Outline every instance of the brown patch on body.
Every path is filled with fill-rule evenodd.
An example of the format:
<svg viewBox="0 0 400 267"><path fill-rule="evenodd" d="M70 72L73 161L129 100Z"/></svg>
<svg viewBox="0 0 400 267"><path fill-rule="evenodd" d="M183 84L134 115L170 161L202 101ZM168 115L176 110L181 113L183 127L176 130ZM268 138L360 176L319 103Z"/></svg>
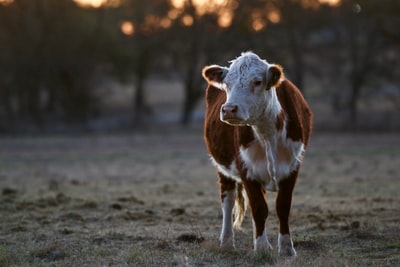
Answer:
<svg viewBox="0 0 400 267"><path fill-rule="evenodd" d="M277 146L277 157L276 159L277 163L283 162L290 163L292 159L293 156L290 150L283 144L282 140L279 140Z"/></svg>
<svg viewBox="0 0 400 267"><path fill-rule="evenodd" d="M311 134L312 128L312 113L305 100L298 88L292 83L289 80L285 79L276 90L277 92L278 99L285 113L286 119L286 123L287 137L295 141L301 141L305 146L308 144L309 138ZM278 117L278 121L280 120L281 114Z"/></svg>

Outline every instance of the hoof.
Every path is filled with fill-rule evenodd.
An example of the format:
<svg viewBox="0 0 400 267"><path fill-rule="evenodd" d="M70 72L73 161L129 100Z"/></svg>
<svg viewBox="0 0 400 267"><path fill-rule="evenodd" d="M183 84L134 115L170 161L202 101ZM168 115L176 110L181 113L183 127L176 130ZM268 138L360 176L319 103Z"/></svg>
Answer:
<svg viewBox="0 0 400 267"><path fill-rule="evenodd" d="M235 246L233 238L229 238L227 239L221 240L220 244L220 248L229 250L231 249L235 249Z"/></svg>
<svg viewBox="0 0 400 267"><path fill-rule="evenodd" d="M271 255L273 250L272 246L269 242L266 236L266 234L260 236L255 240L254 245L254 254L259 255Z"/></svg>
<svg viewBox="0 0 400 267"><path fill-rule="evenodd" d="M285 247L287 248L282 248L279 250L279 254L283 256L286 256L293 257L297 256L297 254L296 250L292 247Z"/></svg>
<svg viewBox="0 0 400 267"><path fill-rule="evenodd" d="M283 235L279 234L278 239L278 251L280 255L285 256L296 256L297 254L296 250L294 249L292 240L289 234L287 234Z"/></svg>

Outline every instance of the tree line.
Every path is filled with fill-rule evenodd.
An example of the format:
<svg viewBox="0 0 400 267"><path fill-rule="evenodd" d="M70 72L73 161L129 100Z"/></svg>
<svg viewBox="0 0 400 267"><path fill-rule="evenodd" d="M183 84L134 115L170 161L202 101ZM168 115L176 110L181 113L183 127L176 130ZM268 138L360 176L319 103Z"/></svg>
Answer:
<svg viewBox="0 0 400 267"><path fill-rule="evenodd" d="M346 112L348 123L356 124L358 119L357 102L364 89L396 84L398 89L400 66L400 33L399 28L400 2L396 0L341 0L333 6L317 0L277 0L271 1L249 0L228 0L219 6L202 10L191 0L183 1L179 7L170 0L140 1L136 0L110 1L99 8L82 7L72 0L15 0L7 4L0 4L0 131L9 131L27 125L33 125L40 128L58 119L68 124L81 124L97 114L101 108L93 92L96 87L95 77L103 75L134 84L135 92L132 102L132 118L139 123L150 107L146 101L145 81L154 73L177 74L184 84L185 97L182 104L181 121L184 125L190 123L192 111L204 92L204 85L200 74L202 66L232 58L242 51L251 50L260 54L272 62L278 62L285 66L285 71L307 96L312 93L307 91L309 77L318 80L334 109ZM127 29L122 28L125 21Z"/></svg>

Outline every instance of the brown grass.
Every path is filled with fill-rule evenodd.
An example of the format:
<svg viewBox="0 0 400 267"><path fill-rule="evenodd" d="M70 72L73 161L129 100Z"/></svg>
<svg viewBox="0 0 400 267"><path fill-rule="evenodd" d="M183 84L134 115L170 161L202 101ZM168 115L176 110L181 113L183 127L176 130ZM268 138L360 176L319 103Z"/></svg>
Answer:
<svg viewBox="0 0 400 267"><path fill-rule="evenodd" d="M397 134L315 134L309 147L295 192L291 218L292 231L298 255L295 259L282 258L275 254L270 258L252 256L252 231L249 216L244 221L243 230L236 232L236 251L221 249L218 245L221 216L215 173L204 148L200 126L184 130L177 128L122 135L22 137L0 139L0 266L266 266L400 266L400 197L398 193L400 186L400 140ZM268 195L270 211L267 227L271 243L276 246L278 225L274 209L275 192Z"/></svg>

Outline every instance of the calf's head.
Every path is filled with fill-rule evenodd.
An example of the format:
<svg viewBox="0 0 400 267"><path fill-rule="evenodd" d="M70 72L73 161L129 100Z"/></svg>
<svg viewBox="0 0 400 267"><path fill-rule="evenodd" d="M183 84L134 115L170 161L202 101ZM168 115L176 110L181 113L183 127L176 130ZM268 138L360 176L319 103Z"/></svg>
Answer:
<svg viewBox="0 0 400 267"><path fill-rule="evenodd" d="M269 109L273 108L273 101L276 101L276 93L274 88L278 86L283 78L282 69L279 65L269 64L264 60L260 59L257 55L251 52L245 52L239 57L231 61L229 67L214 65L204 67L202 74L209 84L220 89L225 91L227 98L225 103L221 106L220 115L220 119L224 122L234 125L254 125Z"/></svg>

